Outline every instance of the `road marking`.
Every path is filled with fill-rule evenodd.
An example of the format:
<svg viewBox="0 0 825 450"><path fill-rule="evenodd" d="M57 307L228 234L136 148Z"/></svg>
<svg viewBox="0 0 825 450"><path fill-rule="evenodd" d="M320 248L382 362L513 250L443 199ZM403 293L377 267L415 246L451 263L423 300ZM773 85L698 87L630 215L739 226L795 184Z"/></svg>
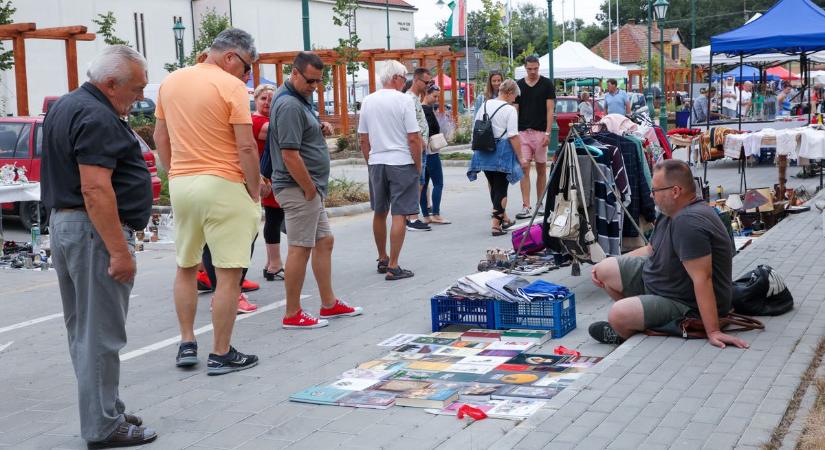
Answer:
<svg viewBox="0 0 825 450"><path fill-rule="evenodd" d="M181 339L180 335L131 351L120 356L121 363L162 348L179 343ZM258 310L252 313L241 315L236 318L236 322L241 321L259 314L273 310L286 305L286 300L282 300L259 308ZM213 325L209 324L194 330L194 334L197 336L213 330ZM301 295L301 300L310 297L309 295Z"/></svg>
<svg viewBox="0 0 825 450"><path fill-rule="evenodd" d="M63 313L58 313L50 315L41 317L0 328L0 333L2 333L22 328L44 322L50 320L63 317Z"/></svg>
<svg viewBox="0 0 825 450"><path fill-rule="evenodd" d="M1 352L13 344L14 340L3 345L0 345L0 352Z"/></svg>

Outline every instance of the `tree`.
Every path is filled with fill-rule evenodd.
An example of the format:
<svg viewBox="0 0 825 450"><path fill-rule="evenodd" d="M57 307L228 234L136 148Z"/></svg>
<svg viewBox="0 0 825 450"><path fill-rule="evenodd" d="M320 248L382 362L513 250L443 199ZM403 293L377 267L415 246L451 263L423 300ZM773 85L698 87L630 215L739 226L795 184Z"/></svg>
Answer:
<svg viewBox="0 0 825 450"><path fill-rule="evenodd" d="M98 14L96 19L92 19L92 22L98 25L98 29L97 33L104 37L104 42L108 45L129 45L129 42L121 39L115 36L115 27L117 20L112 11L109 11L105 14Z"/></svg>
<svg viewBox="0 0 825 450"><path fill-rule="evenodd" d="M231 27L228 17L224 15L218 15L214 8L210 8L202 15L199 27L199 33L198 37L195 41L192 50L188 56L184 58L184 66L196 65L198 55L203 51L209 48L216 37L223 31ZM175 63L167 63L163 66L168 72L172 72L180 67L176 61Z"/></svg>
<svg viewBox="0 0 825 450"><path fill-rule="evenodd" d="M361 40L357 33L355 19L358 6L358 0L336 0L333 9L333 23L337 26L346 28L347 38L338 38L338 45L333 49L339 54L339 62L345 64L347 73L351 75L358 71L360 65L355 61L359 55L359 51L358 46Z"/></svg>
<svg viewBox="0 0 825 450"><path fill-rule="evenodd" d="M17 10L12 5L12 1L8 0L4 2L0 0L0 24L4 25L9 24L14 22L12 17ZM0 71L8 70L14 67L13 58L13 50L4 51L3 43L0 40Z"/></svg>

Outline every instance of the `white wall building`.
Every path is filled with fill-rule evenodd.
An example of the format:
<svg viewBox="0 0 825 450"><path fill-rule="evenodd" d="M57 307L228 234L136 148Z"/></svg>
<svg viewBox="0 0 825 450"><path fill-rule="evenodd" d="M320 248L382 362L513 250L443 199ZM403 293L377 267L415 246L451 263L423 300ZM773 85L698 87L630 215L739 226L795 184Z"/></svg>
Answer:
<svg viewBox="0 0 825 450"><path fill-rule="evenodd" d="M145 55L149 64L149 83L160 83L167 73L163 65L178 60L172 27L175 19L179 17L186 28L184 35L184 54L191 51L197 31L192 24L199 24L201 15L211 9L230 18L233 25L252 34L259 52L303 50L301 0L15 0L12 5L18 9L13 18L15 22L33 22L40 28L75 25L86 25L89 32L98 32L92 19L111 10L116 18L115 34ZM30 114L40 113L44 96L65 94L67 89L64 42L56 40L26 40L26 49ZM357 33L362 40L360 47L366 49L386 47L387 23L387 8L382 0L363 0L356 14ZM310 36L314 49L335 48L339 37L345 37L346 29L333 25L332 16L333 0L310 0ZM391 48L413 48L415 44L413 17L415 8L401 0L389 0L389 12ZM4 114L16 114L16 99L14 70L0 73L0 104L6 103ZM86 80L85 71L90 59L105 46L101 35L93 42L77 42L79 78L81 83ZM275 79L274 66L263 66L264 78ZM12 42L6 41L5 48L10 50Z"/></svg>

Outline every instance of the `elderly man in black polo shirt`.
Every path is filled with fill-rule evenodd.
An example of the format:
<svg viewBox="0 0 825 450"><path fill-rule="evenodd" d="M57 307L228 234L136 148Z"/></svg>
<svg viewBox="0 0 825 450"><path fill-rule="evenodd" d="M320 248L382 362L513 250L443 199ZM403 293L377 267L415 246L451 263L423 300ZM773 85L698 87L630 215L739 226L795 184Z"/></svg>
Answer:
<svg viewBox="0 0 825 450"><path fill-rule="evenodd" d="M90 81L58 100L50 110L44 122L44 152L42 158L42 201L51 211L51 245L54 267L57 272L71 357L78 383L78 396L82 437L90 448L119 447L144 444L158 437L153 430L143 427L139 417L127 414L118 393L119 377L119 350L126 345L125 321L136 269L134 253L134 230L145 228L151 213L151 180L136 137L123 117L127 116L133 102L143 97L143 89L147 83L145 59L130 47L112 45L95 57L87 73Z"/></svg>

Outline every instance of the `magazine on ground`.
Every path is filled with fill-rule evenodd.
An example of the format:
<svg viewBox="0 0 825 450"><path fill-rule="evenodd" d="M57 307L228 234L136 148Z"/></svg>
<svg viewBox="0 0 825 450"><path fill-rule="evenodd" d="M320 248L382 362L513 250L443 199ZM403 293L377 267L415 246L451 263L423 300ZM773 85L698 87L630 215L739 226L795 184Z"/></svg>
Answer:
<svg viewBox="0 0 825 450"><path fill-rule="evenodd" d="M351 391L321 385L302 390L294 394L290 395L289 400L297 402L330 405L336 405L340 399L351 393Z"/></svg>
<svg viewBox="0 0 825 450"><path fill-rule="evenodd" d="M399 393L396 397L396 405L403 406L426 408L442 408L456 400L458 397L458 392L456 389L437 386L432 386L427 388L407 390Z"/></svg>
<svg viewBox="0 0 825 450"><path fill-rule="evenodd" d="M372 379L348 378L341 378L329 384L328 386L333 388L352 391L363 391L380 382L380 380Z"/></svg>
<svg viewBox="0 0 825 450"><path fill-rule="evenodd" d="M420 337L427 336L422 334L397 334L377 344L378 346L387 347L396 347L410 342Z"/></svg>
<svg viewBox="0 0 825 450"><path fill-rule="evenodd" d="M377 390L395 392L402 392L410 390L427 388L432 383L415 380L387 380L376 385L371 389Z"/></svg>
<svg viewBox="0 0 825 450"><path fill-rule="evenodd" d="M373 390L365 391L354 391L339 400L339 405L360 408L382 409L386 409L390 407L394 404L396 395L390 392Z"/></svg>
<svg viewBox="0 0 825 450"><path fill-rule="evenodd" d="M548 400L552 398L560 392L560 389L551 387L521 386L519 385L511 385L507 386L504 386L491 395L490 399L507 400L513 399L524 400Z"/></svg>

